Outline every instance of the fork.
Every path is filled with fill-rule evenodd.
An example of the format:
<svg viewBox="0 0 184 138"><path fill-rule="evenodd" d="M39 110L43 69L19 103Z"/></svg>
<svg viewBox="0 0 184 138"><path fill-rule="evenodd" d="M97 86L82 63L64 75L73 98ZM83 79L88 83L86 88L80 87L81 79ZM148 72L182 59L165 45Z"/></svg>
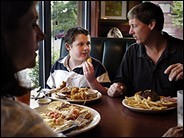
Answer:
<svg viewBox="0 0 184 138"><path fill-rule="evenodd" d="M81 126L85 123L89 122L88 121L84 121L84 123L83 122L84 118L85 119L86 114L80 114L76 120L74 122L73 120L71 124L73 124L69 127L60 131L59 133L61 133L65 134L77 129L77 128Z"/></svg>

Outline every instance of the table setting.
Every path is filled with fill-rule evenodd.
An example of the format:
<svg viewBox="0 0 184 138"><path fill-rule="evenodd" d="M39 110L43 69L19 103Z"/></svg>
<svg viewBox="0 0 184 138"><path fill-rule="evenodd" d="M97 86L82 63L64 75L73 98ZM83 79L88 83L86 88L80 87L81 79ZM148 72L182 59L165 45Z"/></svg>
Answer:
<svg viewBox="0 0 184 138"><path fill-rule="evenodd" d="M163 135L169 128L177 125L177 112L176 108L166 111L166 112L161 110L159 111L138 112L130 109L123 105L123 101L125 100L125 97L112 98L106 95L102 95L96 102L91 102L87 104L87 103L84 105L80 103L70 102L65 99L55 100L51 99L51 103L43 104L39 105L37 100L39 99L40 98L48 98L47 96L43 97L47 90L43 89L44 92L40 93L36 101L33 97L30 106L39 112L41 111L45 111L48 105L55 101L68 102L72 105L75 105L85 107L85 108L90 110L94 118L93 119L87 126L81 129L76 130L76 127L73 126L69 127L69 132L66 131L68 136L81 137L137 137L148 137L152 136L155 137L159 137ZM34 94L35 96L38 94L35 90Z"/></svg>

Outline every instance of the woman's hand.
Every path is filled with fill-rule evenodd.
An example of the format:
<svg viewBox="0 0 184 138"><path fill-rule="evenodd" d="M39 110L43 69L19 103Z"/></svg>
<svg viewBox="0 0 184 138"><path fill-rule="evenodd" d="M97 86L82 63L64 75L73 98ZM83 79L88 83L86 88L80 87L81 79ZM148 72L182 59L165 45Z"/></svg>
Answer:
<svg viewBox="0 0 184 138"><path fill-rule="evenodd" d="M113 97L119 97L117 96L122 95L126 88L122 83L113 83L110 87L107 92L108 96Z"/></svg>
<svg viewBox="0 0 184 138"><path fill-rule="evenodd" d="M178 81L179 79L183 79L183 64L179 63L175 63L177 64L173 64L168 67L164 72L164 73L169 75L169 80L172 81L173 80Z"/></svg>

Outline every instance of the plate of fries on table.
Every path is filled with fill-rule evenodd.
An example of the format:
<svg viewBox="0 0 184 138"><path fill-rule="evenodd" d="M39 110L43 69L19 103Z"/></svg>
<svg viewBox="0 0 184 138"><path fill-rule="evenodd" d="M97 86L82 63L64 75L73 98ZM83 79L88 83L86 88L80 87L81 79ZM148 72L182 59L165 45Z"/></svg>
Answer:
<svg viewBox="0 0 184 138"><path fill-rule="evenodd" d="M170 97L160 96L158 95L154 92L150 90L146 90L144 91L140 91L134 94L134 96L130 97L125 96L125 99L123 99L122 104L129 109L134 111L141 112L153 113L164 112L170 110L176 109L177 107L177 97Z"/></svg>
<svg viewBox="0 0 184 138"><path fill-rule="evenodd" d="M43 119L46 124L53 129L53 131L60 133L60 132L63 133L67 136L73 136L78 134L89 130L93 128L100 122L101 118L100 114L95 110L89 107L81 105L76 104L72 104L66 101L54 101L46 105L45 105L35 108L35 109Z"/></svg>
<svg viewBox="0 0 184 138"><path fill-rule="evenodd" d="M99 99L103 96L102 95L99 91L91 89L86 87L87 88L72 87L68 87L66 86L66 82L63 81L59 88L53 89L50 91L51 92L46 95L53 100L65 100L69 102L76 103L82 103L91 102Z"/></svg>

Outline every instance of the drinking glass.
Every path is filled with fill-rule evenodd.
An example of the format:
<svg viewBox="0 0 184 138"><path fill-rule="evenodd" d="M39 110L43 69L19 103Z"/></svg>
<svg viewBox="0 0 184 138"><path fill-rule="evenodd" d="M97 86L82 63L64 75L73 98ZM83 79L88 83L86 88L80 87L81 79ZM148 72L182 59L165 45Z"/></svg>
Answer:
<svg viewBox="0 0 184 138"><path fill-rule="evenodd" d="M178 90L177 93L177 125L179 126L183 126L183 90Z"/></svg>
<svg viewBox="0 0 184 138"><path fill-rule="evenodd" d="M17 100L22 102L28 105L30 105L30 93L32 92L28 91L27 93L21 96L17 96L16 99ZM29 88L31 88L31 81L24 79L22 80L20 80L22 86Z"/></svg>

